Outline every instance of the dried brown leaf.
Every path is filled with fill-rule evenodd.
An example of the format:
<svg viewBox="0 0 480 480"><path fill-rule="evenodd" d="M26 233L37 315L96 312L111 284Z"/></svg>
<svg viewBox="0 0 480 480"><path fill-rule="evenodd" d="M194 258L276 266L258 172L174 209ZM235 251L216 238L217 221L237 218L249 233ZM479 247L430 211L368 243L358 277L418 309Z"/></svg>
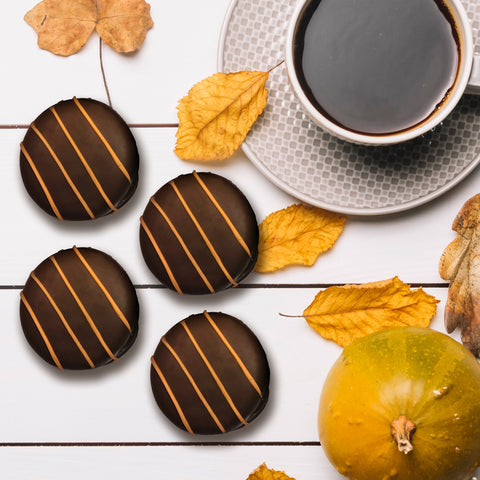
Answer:
<svg viewBox="0 0 480 480"><path fill-rule="evenodd" d="M97 2L98 8L97 32L105 43L118 52L127 53L140 49L146 37L148 30L153 27L153 23L150 13L150 5L143 0L103 0Z"/></svg>
<svg viewBox="0 0 480 480"><path fill-rule="evenodd" d="M154 25L150 15L150 5L143 0L44 0L39 3L25 15L24 20L38 33L38 46L57 55L68 56L77 52L85 45L95 28L102 39L110 46L119 52L131 52L140 48L145 38L147 31Z"/></svg>
<svg viewBox="0 0 480 480"><path fill-rule="evenodd" d="M457 236L445 249L440 259L439 272L442 278L450 281L448 296L445 308L445 325L447 332L451 333L458 327L461 331L461 338L464 345L478 357L480 356L480 194L469 199L462 207L453 222L452 229L457 232Z"/></svg>

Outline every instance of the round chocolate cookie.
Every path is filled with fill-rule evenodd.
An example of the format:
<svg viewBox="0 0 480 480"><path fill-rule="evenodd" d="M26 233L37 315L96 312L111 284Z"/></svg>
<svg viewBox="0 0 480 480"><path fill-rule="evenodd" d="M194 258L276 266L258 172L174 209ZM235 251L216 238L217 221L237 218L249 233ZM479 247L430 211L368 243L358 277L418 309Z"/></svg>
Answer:
<svg viewBox="0 0 480 480"><path fill-rule="evenodd" d="M246 325L236 318L220 312L205 312L188 317L171 328L162 338L151 360L151 383L153 394L158 405L165 415L178 427L190 433L205 434L215 434L228 432L245 426L258 416L264 408L268 398L270 373L265 352L256 336Z"/></svg>
<svg viewBox="0 0 480 480"><path fill-rule="evenodd" d="M62 250L43 261L30 275L20 295L20 317L23 330L27 340L33 349L47 362L61 369L88 369L104 365L116 360L130 348L137 336L138 326L139 306L135 290L128 276L121 266L112 257L97 249L72 247L72 249Z"/></svg>
<svg viewBox="0 0 480 480"><path fill-rule="evenodd" d="M21 144L20 161L21 175L27 191L32 198L44 211L60 219L71 220L87 220L103 216L116 211L131 198L137 186L138 178L139 158L135 140L125 121L113 110L108 106L95 100L74 98L70 100L60 102L42 113L30 126Z"/></svg>
<svg viewBox="0 0 480 480"><path fill-rule="evenodd" d="M248 201L241 191L230 180L215 174L194 172L176 178L160 188L150 200L141 218L140 237L141 250L146 263L155 276L166 286L180 293L197 294L213 293L237 285L254 267L258 253L259 231L255 215Z"/></svg>

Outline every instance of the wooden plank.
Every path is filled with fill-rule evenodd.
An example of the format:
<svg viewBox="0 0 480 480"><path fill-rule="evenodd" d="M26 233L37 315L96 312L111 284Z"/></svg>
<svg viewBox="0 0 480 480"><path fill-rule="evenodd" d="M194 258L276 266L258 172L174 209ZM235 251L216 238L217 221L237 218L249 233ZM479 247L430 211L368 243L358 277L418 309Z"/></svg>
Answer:
<svg viewBox="0 0 480 480"><path fill-rule="evenodd" d="M100 248L113 256L124 266L136 284L158 283L145 265L138 244L139 219L151 195L162 185L176 176L194 170L215 172L232 180L248 197L260 222L271 212L298 202L274 186L239 152L227 162L204 164L179 160L173 152L176 128L133 128L141 155L141 165L139 187L132 200L116 214L89 222L61 222L40 210L28 196L23 186L18 167L19 145L25 133L24 129L0 130L0 174L6 188L0 189L0 204L7 206L2 211L3 230L2 247L0 254L0 285L21 285L34 267L47 256L63 248L69 248L73 245ZM478 192L480 173L478 169L456 188L430 204L406 213L372 218L348 217L343 233L332 249L321 256L313 267L291 267L272 274L251 274L244 282L261 284L292 283L310 284L355 283L380 280L398 275L403 281L411 283L445 283L438 274L438 263L443 250L455 237L450 225L464 201Z"/></svg>
<svg viewBox="0 0 480 480"><path fill-rule="evenodd" d="M134 54L122 55L104 45L103 52L105 72L114 106L131 123L154 123L177 122L176 109L177 101L186 94L193 84L205 77L216 72L216 56L221 26L230 0L210 0L206 2L151 2L151 12L155 25L149 32L141 50ZM0 44L2 48L2 90L10 93L2 97L0 113L0 124L27 124L46 108L63 99L86 96L107 102L99 61L99 37L95 32L80 52L69 57L61 57L38 48L36 33L23 20L24 14L38 2L30 0L17 0L9 5L0 18Z"/></svg>
<svg viewBox="0 0 480 480"><path fill-rule="evenodd" d="M193 446L175 447L84 447L0 448L0 460L3 475L10 480L23 480L33 478L37 480L83 480L87 478L94 480L113 478L117 480L129 480L134 477L149 480L167 479L172 480L201 480L226 478L243 480L260 465L265 462L269 468L283 471L291 477L301 480L340 480L345 477L340 476L328 462L319 446L304 447L296 446L261 446L197 447Z"/></svg>
<svg viewBox="0 0 480 480"><path fill-rule="evenodd" d="M213 441L218 442L318 442L316 427L318 401L324 379L330 367L342 351L334 342L325 340L310 328L302 318L287 318L278 314L301 314L317 293L317 288L271 288L233 290L214 296L189 298L166 290L138 289L141 312L139 336L133 348L115 364L92 371L76 372L60 371L41 360L30 348L23 336L18 318L19 290L0 290L0 302L2 318L6 319L0 339L0 380L3 386L0 398L0 411L9 413L1 419L0 443L89 442L189 442ZM258 336L267 354L271 370L271 394L265 411L248 427L229 434L206 437L187 434L170 424L157 407L151 393L149 377L150 359L162 335L173 325L189 315L204 310L229 313L244 321ZM447 291L444 287L426 290L441 301L432 327L443 332L443 309Z"/></svg>

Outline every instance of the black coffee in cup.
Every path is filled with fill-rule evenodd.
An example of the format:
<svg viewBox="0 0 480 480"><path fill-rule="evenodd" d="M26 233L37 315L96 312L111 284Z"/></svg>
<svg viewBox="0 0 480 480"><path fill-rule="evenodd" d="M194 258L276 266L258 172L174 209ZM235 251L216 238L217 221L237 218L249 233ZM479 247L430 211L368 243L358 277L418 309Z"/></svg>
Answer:
<svg viewBox="0 0 480 480"><path fill-rule="evenodd" d="M306 95L319 111L334 123L351 131L373 135L385 135L405 131L423 122L432 116L448 96L457 76L461 53L454 19L443 0L311 0L304 8L299 18L294 36L294 65L302 88Z"/></svg>

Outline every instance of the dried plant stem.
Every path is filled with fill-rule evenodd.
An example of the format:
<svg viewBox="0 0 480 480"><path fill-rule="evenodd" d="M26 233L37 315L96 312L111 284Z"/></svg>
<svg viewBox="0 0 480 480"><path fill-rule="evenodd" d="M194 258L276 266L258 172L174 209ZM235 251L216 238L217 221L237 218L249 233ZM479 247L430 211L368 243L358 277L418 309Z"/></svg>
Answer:
<svg viewBox="0 0 480 480"><path fill-rule="evenodd" d="M277 68L282 65L285 61L286 60L283 60L281 61L277 64L268 70L268 73L270 73Z"/></svg>
<svg viewBox="0 0 480 480"><path fill-rule="evenodd" d="M99 40L99 52L100 66L103 80L105 88L109 106L113 108L107 82L103 63L103 52L102 54L103 48L103 42L101 38Z"/></svg>
<svg viewBox="0 0 480 480"><path fill-rule="evenodd" d="M413 446L411 442L411 438L416 429L415 423L413 422L404 415L401 415L391 423L391 433L397 444L399 451L405 454L409 453L413 450Z"/></svg>

